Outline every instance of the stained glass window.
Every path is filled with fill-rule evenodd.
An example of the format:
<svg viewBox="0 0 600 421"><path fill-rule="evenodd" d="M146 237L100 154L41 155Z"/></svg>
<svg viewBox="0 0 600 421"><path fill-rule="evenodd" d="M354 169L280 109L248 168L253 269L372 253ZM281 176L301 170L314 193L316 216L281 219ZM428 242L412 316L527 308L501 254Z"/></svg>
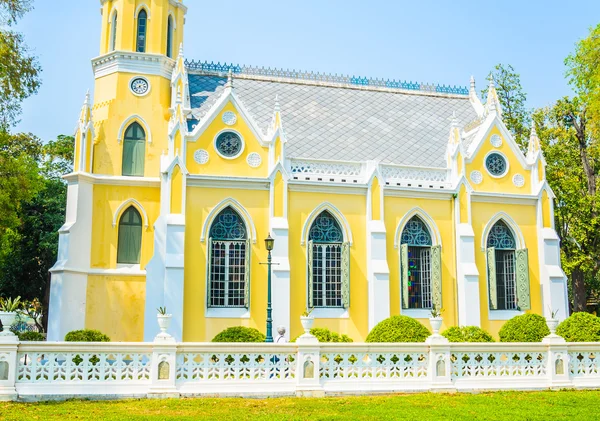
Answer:
<svg viewBox="0 0 600 421"><path fill-rule="evenodd" d="M490 294L496 293L493 298L493 309L504 310L513 310L517 309L516 254L515 255L516 242L511 231L504 221L500 220L494 224L489 233L487 241L488 253L488 274L490 281L495 283L495 288L490 288Z"/></svg>
<svg viewBox="0 0 600 421"><path fill-rule="evenodd" d="M144 176L145 158L145 149L146 137L145 132L139 123L134 122L126 129L123 147L122 176Z"/></svg>
<svg viewBox="0 0 600 421"><path fill-rule="evenodd" d="M343 243L343 233L337 220L328 211L323 211L314 221L309 232L309 251L310 255L309 262L310 279L309 292L311 296L312 307L344 307L343 297L345 289L343 271L344 260Z"/></svg>
<svg viewBox="0 0 600 421"><path fill-rule="evenodd" d="M403 289L407 296L406 308L413 309L432 309L432 273L431 250L432 241L430 232L425 224L418 216L414 216L408 222L403 230L401 237L401 244L407 245L402 250L408 255L403 259L406 266L400 269L405 272L404 276L406 284Z"/></svg>
<svg viewBox="0 0 600 421"><path fill-rule="evenodd" d="M217 137L216 142L216 147L219 153L225 157L231 158L237 156L242 150L242 141L240 137L236 133L232 132L223 132Z"/></svg>
<svg viewBox="0 0 600 421"><path fill-rule="evenodd" d="M248 307L248 302L249 257L250 249L247 237L247 230L243 221L237 212L229 206L218 214L211 227L210 231L209 274L209 294L208 303L209 307Z"/></svg>
<svg viewBox="0 0 600 421"><path fill-rule="evenodd" d="M137 22L137 28L136 47L136 51L142 53L146 52L147 25L147 12L143 9L138 13Z"/></svg>
<svg viewBox="0 0 600 421"><path fill-rule="evenodd" d="M131 205L123 214L120 219L119 224L117 256L117 263L122 264L139 264L140 262L142 230L142 220L140 215L136 208Z"/></svg>
<svg viewBox="0 0 600 421"><path fill-rule="evenodd" d="M502 176L506 171L507 167L507 163L505 158L501 154L497 153L492 153L487 156L485 164L487 169L489 173L495 176Z"/></svg>

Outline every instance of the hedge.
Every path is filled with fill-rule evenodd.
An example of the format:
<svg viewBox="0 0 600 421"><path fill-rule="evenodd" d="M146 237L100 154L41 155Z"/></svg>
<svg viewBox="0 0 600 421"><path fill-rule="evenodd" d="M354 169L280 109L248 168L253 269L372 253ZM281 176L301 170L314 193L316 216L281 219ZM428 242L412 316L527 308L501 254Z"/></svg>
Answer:
<svg viewBox="0 0 600 421"><path fill-rule="evenodd" d="M78 330L72 331L67 333L64 340L67 342L109 342L111 341L109 337L101 332L97 330L84 329L82 330Z"/></svg>
<svg viewBox="0 0 600 421"><path fill-rule="evenodd" d="M468 326L460 327L454 326L442 332L442 336L446 337L450 342L494 342L494 340L490 333L476 326Z"/></svg>
<svg viewBox="0 0 600 421"><path fill-rule="evenodd" d="M600 341L600 318L589 313L581 312L576 312L559 324L557 328L556 333L564 338L568 342L596 342Z"/></svg>
<svg viewBox="0 0 600 421"><path fill-rule="evenodd" d="M42 333L33 331L27 331L25 332L21 332L17 334L18 337L20 341L45 341L46 339Z"/></svg>
<svg viewBox="0 0 600 421"><path fill-rule="evenodd" d="M431 335L430 331L422 324L417 320L407 316L396 315L382 321L373 328L366 338L366 342L424 342L426 338Z"/></svg>
<svg viewBox="0 0 600 421"><path fill-rule="evenodd" d="M499 331L500 342L540 342L546 336L550 334L549 328L547 326L545 318L537 314L525 314L516 316L506 322Z"/></svg>
<svg viewBox="0 0 600 421"><path fill-rule="evenodd" d="M340 335L339 333L333 332L326 328L310 328L310 334L314 335L318 340L319 342L330 343L349 343L354 341L351 338L344 334ZM296 342L297 338L290 342Z"/></svg>
<svg viewBox="0 0 600 421"><path fill-rule="evenodd" d="M213 338L211 342L265 342L266 337L263 333L258 330L254 328L240 326L230 327L222 331Z"/></svg>

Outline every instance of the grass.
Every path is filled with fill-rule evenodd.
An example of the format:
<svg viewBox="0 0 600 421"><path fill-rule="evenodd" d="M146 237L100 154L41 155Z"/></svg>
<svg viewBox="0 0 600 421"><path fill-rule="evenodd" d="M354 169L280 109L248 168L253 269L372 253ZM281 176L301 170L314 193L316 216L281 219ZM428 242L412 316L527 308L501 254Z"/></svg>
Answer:
<svg viewBox="0 0 600 421"><path fill-rule="evenodd" d="M0 402L0 419L5 421L14 420L63 420L68 419L125 420L334 420L457 420L461 419L472 420L596 420L600 391L543 391L539 392L503 392L472 394L423 394L313 398L275 398L271 399L207 398L159 400L86 401L74 400L63 402L25 403Z"/></svg>

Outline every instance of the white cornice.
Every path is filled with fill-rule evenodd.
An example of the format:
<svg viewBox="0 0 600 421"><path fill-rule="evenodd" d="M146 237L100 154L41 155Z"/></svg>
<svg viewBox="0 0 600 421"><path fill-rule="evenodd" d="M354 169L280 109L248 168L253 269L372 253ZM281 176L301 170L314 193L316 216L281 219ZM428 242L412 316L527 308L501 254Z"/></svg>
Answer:
<svg viewBox="0 0 600 421"><path fill-rule="evenodd" d="M82 181L88 182L92 184L107 185L120 185L125 186L148 187L160 187L160 179L157 177L137 177L121 176L99 175L79 172L76 172L62 176L70 184L76 184Z"/></svg>
<svg viewBox="0 0 600 421"><path fill-rule="evenodd" d="M180 8L181 9L186 13L188 9L183 3L178 1L179 0L169 0L170 5L176 8ZM109 0L100 0L100 5L102 6Z"/></svg>
<svg viewBox="0 0 600 421"><path fill-rule="evenodd" d="M131 73L145 75L155 75L164 77L169 80L171 80L176 61L161 54L137 53L120 51L116 51L105 55L92 59L92 66L95 78L106 76L116 72Z"/></svg>

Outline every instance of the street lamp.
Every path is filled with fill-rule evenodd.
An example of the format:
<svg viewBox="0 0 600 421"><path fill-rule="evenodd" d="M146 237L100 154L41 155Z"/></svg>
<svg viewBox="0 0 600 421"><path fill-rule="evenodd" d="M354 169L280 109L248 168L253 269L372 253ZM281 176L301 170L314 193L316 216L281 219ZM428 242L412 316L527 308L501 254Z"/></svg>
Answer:
<svg viewBox="0 0 600 421"><path fill-rule="evenodd" d="M268 268L268 293L267 310L266 333L266 338L265 342L269 343L273 343L272 330L272 317L271 294L271 271L272 261L271 252L274 247L274 240L269 234L267 238L265 238L265 246L268 252L268 258L267 262Z"/></svg>

